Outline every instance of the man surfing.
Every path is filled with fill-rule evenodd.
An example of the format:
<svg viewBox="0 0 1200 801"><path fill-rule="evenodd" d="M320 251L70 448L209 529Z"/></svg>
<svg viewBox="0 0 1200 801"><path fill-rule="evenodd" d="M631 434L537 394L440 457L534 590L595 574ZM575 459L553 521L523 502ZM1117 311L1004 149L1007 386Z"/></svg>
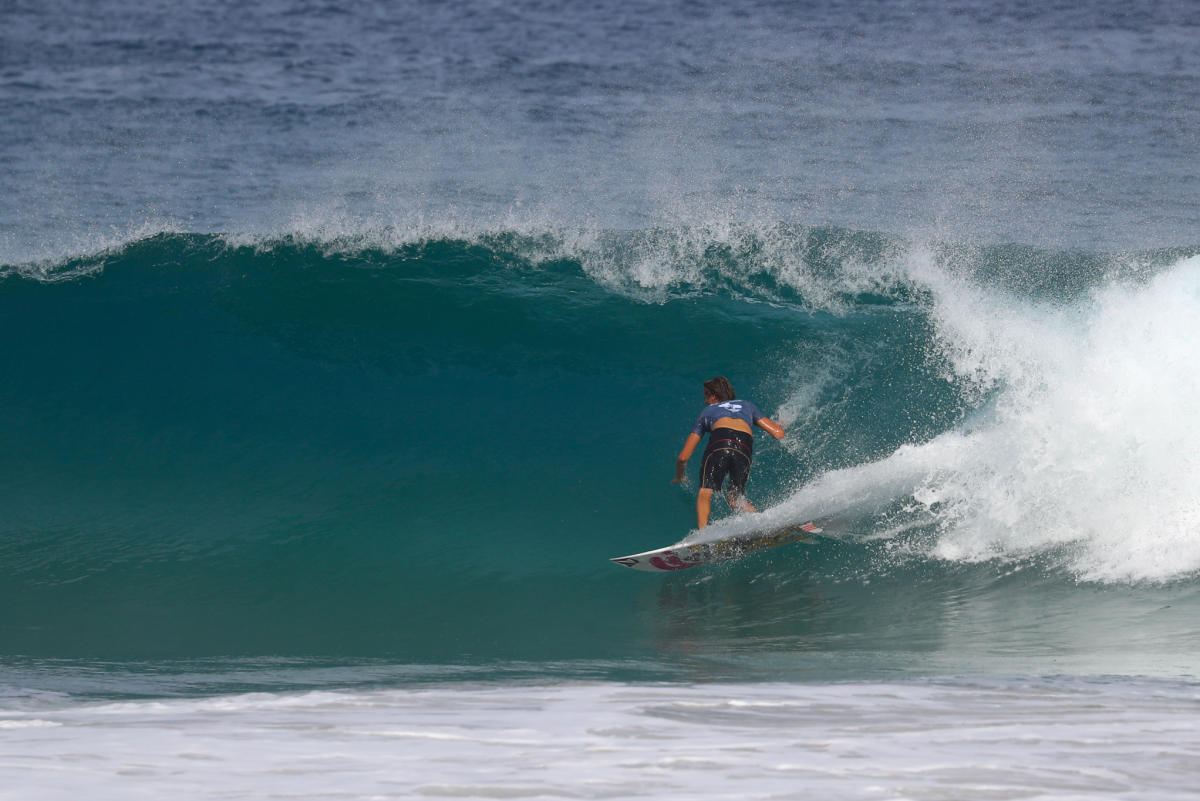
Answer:
<svg viewBox="0 0 1200 801"><path fill-rule="evenodd" d="M709 522L712 494L728 481L725 496L731 508L739 512L757 512L756 508L744 496L751 466L753 449L753 425L759 426L778 440L786 436L783 427L764 416L753 403L739 399L726 377L719 376L703 383L706 406L687 438L677 460L676 476L671 483L678 484L685 481L687 463L705 433L711 434L702 458L700 487L696 504L698 528L704 528Z"/></svg>

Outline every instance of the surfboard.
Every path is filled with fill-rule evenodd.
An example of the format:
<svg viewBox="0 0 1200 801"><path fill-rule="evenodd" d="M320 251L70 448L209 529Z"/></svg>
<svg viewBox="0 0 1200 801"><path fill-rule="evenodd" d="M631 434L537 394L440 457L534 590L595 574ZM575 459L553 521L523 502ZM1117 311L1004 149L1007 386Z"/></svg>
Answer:
<svg viewBox="0 0 1200 801"><path fill-rule="evenodd" d="M823 531L813 521L760 531L743 533L710 541L693 543L683 541L670 546L628 556L612 558L612 562L637 570L652 572L675 571L712 563L737 559L751 553L809 539Z"/></svg>

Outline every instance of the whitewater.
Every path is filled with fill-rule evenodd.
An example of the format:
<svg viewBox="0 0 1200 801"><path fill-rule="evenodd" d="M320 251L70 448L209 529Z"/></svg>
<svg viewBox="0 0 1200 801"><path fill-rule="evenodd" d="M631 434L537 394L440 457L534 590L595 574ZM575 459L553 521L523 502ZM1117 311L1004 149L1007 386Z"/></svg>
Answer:
<svg viewBox="0 0 1200 801"><path fill-rule="evenodd" d="M732 790L751 798L791 798L818 792L849 799L969 797L1073 798L1122 797L1188 798L1197 745L1195 689L1172 684L1111 684L1069 681L1022 687L1009 684L763 685L693 687L577 685L436 688L351 694L332 692L147 703L110 703L10 717L0 731L7 743L4 769L7 779L54 769L57 779L29 792L0 791L5 798L125 797L169 793L177 797L529 798L721 797Z"/></svg>

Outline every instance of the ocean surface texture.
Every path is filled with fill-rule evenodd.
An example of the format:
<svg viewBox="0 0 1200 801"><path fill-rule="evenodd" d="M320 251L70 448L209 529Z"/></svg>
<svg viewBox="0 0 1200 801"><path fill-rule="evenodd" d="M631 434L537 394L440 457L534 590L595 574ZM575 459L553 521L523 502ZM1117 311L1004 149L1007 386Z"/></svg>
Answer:
<svg viewBox="0 0 1200 801"><path fill-rule="evenodd" d="M1200 782L1200 9L1191 2L565 2L0 0L0 800L298 798L1185 799ZM693 534L697 457L687 487L670 486L676 455L703 404L701 382L720 373L789 431L783 442L759 435L749 493L762 515L736 516L718 500L713 528ZM735 562L659 576L630 571L607 560L680 540L818 518L825 535Z"/></svg>

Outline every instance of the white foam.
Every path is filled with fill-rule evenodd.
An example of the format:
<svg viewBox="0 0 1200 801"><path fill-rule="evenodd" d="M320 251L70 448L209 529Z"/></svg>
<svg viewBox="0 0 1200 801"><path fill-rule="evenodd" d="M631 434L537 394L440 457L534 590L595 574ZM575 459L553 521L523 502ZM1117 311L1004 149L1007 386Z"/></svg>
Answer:
<svg viewBox="0 0 1200 801"><path fill-rule="evenodd" d="M938 553L948 558L979 558L1070 545L1063 553L1067 564L1082 578L1111 581L1166 580L1200 571L1200 541L1195 536L1200 515L1200 373L1195 368L1195 344L1200 336L1200 257L1181 262L1143 285L1111 284L1077 307L1012 319L993 319L984 331L968 331L957 322L944 328L954 354L965 354L975 347L972 367L1004 388L990 427L978 435L970 466L929 485L930 490L953 507L956 521L943 538Z"/></svg>
<svg viewBox="0 0 1200 801"><path fill-rule="evenodd" d="M54 721L35 719L11 720L13 719L0 719L0 729L6 729L10 730L15 729L46 728L59 726L63 724Z"/></svg>
<svg viewBox="0 0 1200 801"><path fill-rule="evenodd" d="M70 799L285 797L611 798L644 795L667 799L806 796L849 799L949 797L1093 798L1116 797L1192 798L1194 773L1179 769L1200 752L1200 734L1194 724L1195 688L1180 682L1022 682L702 685L502 685L405 689L243 698L129 702L118 705L61 702L36 714L57 726L0 730L0 797Z"/></svg>
<svg viewBox="0 0 1200 801"><path fill-rule="evenodd" d="M940 267L918 251L911 265L910 277L931 291L941 353L951 366L954 380L996 396L970 430L955 431L924 444L904 447L881 462L826 474L771 511L781 519L843 510L873 508L905 496L925 509L940 533L931 555L956 562L1047 556L1081 579L1108 582L1167 581L1195 575L1200 563L1200 375L1196 365L1196 342L1200 340L1200 257L1185 259L1147 281L1113 281L1080 301L1067 304L1041 303L983 287Z"/></svg>

